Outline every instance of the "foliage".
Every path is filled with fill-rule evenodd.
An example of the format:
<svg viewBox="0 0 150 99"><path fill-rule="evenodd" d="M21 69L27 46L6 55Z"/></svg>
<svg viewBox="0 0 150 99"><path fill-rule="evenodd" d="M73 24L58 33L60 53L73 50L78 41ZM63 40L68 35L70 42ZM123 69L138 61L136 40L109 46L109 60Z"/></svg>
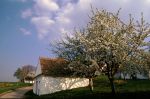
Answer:
<svg viewBox="0 0 150 99"><path fill-rule="evenodd" d="M90 78L95 77L95 73L96 69L93 67L88 66L91 65L86 61L84 61L84 64L79 61L72 61L68 66L67 68L72 72L72 76L77 76L81 77Z"/></svg>
<svg viewBox="0 0 150 99"><path fill-rule="evenodd" d="M70 77L72 73L67 67L67 66L69 63L69 62L63 59L58 59L54 60L48 61L47 69L43 74L55 77Z"/></svg>
<svg viewBox="0 0 150 99"><path fill-rule="evenodd" d="M51 47L52 45L53 50L52 48L53 53L54 53L59 57L63 58L69 61L84 61L84 60L86 56L85 57L85 52L83 51L84 47L82 46L79 38L78 35L75 34L74 37L69 37L71 36L66 35L66 38L63 40L56 42L50 44Z"/></svg>
<svg viewBox="0 0 150 99"><path fill-rule="evenodd" d="M14 75L16 78L20 80L23 79L22 71L21 68L19 68L15 71Z"/></svg>
<svg viewBox="0 0 150 99"><path fill-rule="evenodd" d="M113 94L114 92L115 94L115 89L113 81L114 81L114 76L118 71L119 69L126 70L128 69L130 74L134 74L140 72L141 72L142 69L147 67L147 62L148 58L144 48L147 47L148 43L146 40L149 36L150 30L149 24L144 20L143 15L142 13L140 21L134 21L134 19L130 14L128 23L120 19L119 14L120 9L117 13L113 13L105 10L100 10L96 9L98 10L92 10L92 16L90 17L90 21L87 26L83 31L75 31L75 34L71 37L67 36L66 39L56 44L54 51L58 56L66 58L71 60L80 61L81 65L83 63L85 68L82 68L83 72L86 67L84 63L85 59L86 60L92 63L91 65L87 65L91 70L90 66L93 66L96 70L94 74L98 74L96 72L103 73L108 76L111 86ZM82 70L76 70L76 72L80 71ZM83 75L85 74L84 72Z"/></svg>
<svg viewBox="0 0 150 99"><path fill-rule="evenodd" d="M29 78L27 79L32 78L33 80L33 77L28 77L30 76L29 73L35 71L35 67L31 65L25 65L21 68L19 68L15 71L14 76L21 81L23 81L24 83L25 78Z"/></svg>
<svg viewBox="0 0 150 99"><path fill-rule="evenodd" d="M140 22L135 23L132 17L130 15L129 22L130 23L124 23L119 17L119 12L116 14L109 12L105 10L98 10L95 12L93 12L93 17L91 17L91 20L85 32L83 33L78 33L82 43L85 47L85 51L86 51L88 56L98 62L105 62L105 63L107 67L106 72L107 74L111 79L116 72L117 72L119 67L122 66L128 66L135 67L132 69L135 70L134 68L139 68L135 66L139 66L140 67L146 64L144 62L144 53L145 53L143 48L145 47L147 43L145 40L149 35L150 30L149 26L145 21L142 15Z"/></svg>

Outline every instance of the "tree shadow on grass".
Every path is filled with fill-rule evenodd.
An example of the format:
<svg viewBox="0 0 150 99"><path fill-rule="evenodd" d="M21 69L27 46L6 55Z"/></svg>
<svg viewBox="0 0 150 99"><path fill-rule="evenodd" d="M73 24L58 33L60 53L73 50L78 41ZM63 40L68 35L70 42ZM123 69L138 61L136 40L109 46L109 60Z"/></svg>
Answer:
<svg viewBox="0 0 150 99"><path fill-rule="evenodd" d="M103 93L95 92L91 93L91 92L86 90L76 91L70 90L62 91L50 94L38 96L34 94L32 90L29 91L25 94L25 98L40 98L44 99L43 98L47 99L45 98L54 99L150 99L150 91L142 92L130 92L118 93L114 96L110 93Z"/></svg>

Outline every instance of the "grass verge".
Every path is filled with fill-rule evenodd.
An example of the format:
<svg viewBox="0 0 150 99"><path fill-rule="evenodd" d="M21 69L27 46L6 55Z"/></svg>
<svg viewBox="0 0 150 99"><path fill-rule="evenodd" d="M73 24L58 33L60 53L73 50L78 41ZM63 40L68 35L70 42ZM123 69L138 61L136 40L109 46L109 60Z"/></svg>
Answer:
<svg viewBox="0 0 150 99"><path fill-rule="evenodd" d="M17 89L18 88L19 88L27 86L31 86L32 84L25 83L17 82L0 82L0 94L1 94L8 91Z"/></svg>

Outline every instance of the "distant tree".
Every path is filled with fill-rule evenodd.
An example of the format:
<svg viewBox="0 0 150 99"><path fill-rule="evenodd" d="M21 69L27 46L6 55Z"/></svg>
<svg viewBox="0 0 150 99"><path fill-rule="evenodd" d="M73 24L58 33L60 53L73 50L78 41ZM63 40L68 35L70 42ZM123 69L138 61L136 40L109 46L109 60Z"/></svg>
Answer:
<svg viewBox="0 0 150 99"><path fill-rule="evenodd" d="M30 72L35 71L35 67L31 65L24 65L22 68L22 74L24 82L25 80L25 79L28 75Z"/></svg>
<svg viewBox="0 0 150 99"><path fill-rule="evenodd" d="M15 77L20 80L21 83L23 80L22 72L21 68L19 68L15 71L14 76Z"/></svg>
<svg viewBox="0 0 150 99"><path fill-rule="evenodd" d="M22 66L22 68L18 68L14 74L14 76L22 82L26 81L25 80L25 78L29 78L28 75L29 73L35 71L35 67L31 65L26 65Z"/></svg>

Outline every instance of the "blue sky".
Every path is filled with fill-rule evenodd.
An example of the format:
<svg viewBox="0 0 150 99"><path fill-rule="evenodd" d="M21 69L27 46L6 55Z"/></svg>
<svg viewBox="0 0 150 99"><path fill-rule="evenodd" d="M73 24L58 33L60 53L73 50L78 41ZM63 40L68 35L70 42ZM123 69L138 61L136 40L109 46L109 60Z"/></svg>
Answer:
<svg viewBox="0 0 150 99"><path fill-rule="evenodd" d="M30 64L35 66L37 65L39 56L54 57L54 55L46 48L49 48L50 50L49 43L64 37L64 34L73 32L74 28L80 28L84 27L87 23L89 19L88 20L88 15L90 15L90 5L96 8L102 9L106 9L110 11L115 12L120 8L122 8L120 15L125 21L128 17L128 13L132 13L135 18L139 18L141 12L144 12L145 19L150 23L150 0L0 0L0 81L17 81L13 76L13 74L17 68L27 64Z"/></svg>

